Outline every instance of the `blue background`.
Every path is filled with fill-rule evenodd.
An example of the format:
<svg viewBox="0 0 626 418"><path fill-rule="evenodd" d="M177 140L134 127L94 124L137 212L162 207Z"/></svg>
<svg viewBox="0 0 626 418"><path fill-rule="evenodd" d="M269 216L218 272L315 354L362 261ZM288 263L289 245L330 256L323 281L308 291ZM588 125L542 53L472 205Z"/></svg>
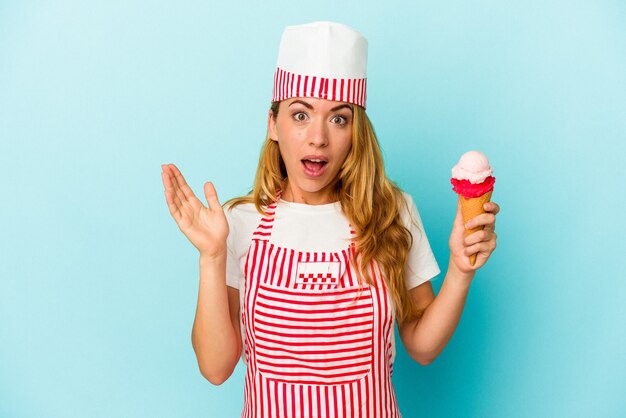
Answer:
<svg viewBox="0 0 626 418"><path fill-rule="evenodd" d="M345 1L290 2L32 1L0 1L0 417L237 417L241 410L244 367L240 364L231 379L219 387L212 386L199 375L190 340L198 287L198 255L171 219L164 200L160 163L176 162L200 197L204 180L214 180L222 202L250 189L265 128L279 38L285 25L332 19L357 28L369 38L368 111L383 146L388 174L415 198L436 256L444 273L448 257L447 243L457 200L449 185L450 169L464 151L477 148L489 155L497 180L493 199L503 207L498 219L498 249L474 281L460 326L444 353L427 368L412 362L399 345L394 380L405 417L626 417L626 296L624 196L623 185L626 130L626 4L622 1L466 1L399 2Z"/></svg>

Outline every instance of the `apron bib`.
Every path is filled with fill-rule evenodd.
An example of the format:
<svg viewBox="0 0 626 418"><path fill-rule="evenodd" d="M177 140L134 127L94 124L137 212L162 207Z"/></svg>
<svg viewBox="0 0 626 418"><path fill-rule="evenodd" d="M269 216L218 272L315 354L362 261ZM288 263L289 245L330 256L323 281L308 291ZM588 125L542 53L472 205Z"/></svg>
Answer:
<svg viewBox="0 0 626 418"><path fill-rule="evenodd" d="M376 287L359 283L357 271L350 261L354 252L354 244L339 252L305 252L273 245L271 238L277 204L271 204L254 233L245 264L245 284L242 297L242 328L244 336L244 358L247 365L242 418L264 417L400 417L391 380L393 324L392 310L386 287L376 264L372 263L370 273L377 283Z"/></svg>

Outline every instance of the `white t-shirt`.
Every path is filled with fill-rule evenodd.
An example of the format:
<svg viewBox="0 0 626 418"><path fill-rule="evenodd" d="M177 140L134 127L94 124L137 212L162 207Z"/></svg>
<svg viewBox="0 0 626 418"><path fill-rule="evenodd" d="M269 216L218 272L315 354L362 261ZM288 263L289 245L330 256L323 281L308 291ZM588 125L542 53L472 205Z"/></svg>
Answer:
<svg viewBox="0 0 626 418"><path fill-rule="evenodd" d="M332 252L344 250L349 246L351 237L349 223L343 213L339 202L321 205L308 205L279 200L270 240L277 246L295 249L299 251L310 252L321 251ZM261 216L253 203L237 205L225 211L230 230L227 242L227 286L239 289L244 287L244 270L246 258L253 234L260 222ZM402 210L401 215L404 225L412 232L413 244L408 255L405 270L405 279L409 290L431 279L441 272L432 252L417 209L410 195L403 193L409 212Z"/></svg>

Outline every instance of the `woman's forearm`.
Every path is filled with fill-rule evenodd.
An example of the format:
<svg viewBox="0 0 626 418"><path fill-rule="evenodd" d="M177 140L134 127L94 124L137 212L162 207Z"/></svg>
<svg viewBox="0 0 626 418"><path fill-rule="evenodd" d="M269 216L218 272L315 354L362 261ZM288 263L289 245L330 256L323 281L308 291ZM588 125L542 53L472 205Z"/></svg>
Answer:
<svg viewBox="0 0 626 418"><path fill-rule="evenodd" d="M474 273L469 274L458 271L453 263L449 263L448 271L438 294L426 309L421 317L408 324L403 330L410 335L403 336L407 350L412 357L421 364L429 364L442 352L452 336L460 320Z"/></svg>
<svg viewBox="0 0 626 418"><path fill-rule="evenodd" d="M192 342L201 373L213 384L221 384L231 375L238 361L241 351L241 339L231 320L226 282L226 256L218 257L200 257L200 275L197 308L192 333Z"/></svg>

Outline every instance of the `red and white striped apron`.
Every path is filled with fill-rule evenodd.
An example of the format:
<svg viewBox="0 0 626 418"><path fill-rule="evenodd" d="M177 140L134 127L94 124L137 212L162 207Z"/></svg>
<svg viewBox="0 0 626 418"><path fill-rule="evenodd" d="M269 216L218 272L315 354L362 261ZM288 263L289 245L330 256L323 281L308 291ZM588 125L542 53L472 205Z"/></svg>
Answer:
<svg viewBox="0 0 626 418"><path fill-rule="evenodd" d="M400 417L392 384L392 356L393 316L387 290L377 265L373 263L370 272L377 282L377 287L360 284L354 267L350 262L353 245L340 252L304 252L274 245L270 240L277 207L274 203L267 208L268 216L263 218L254 233L245 264L245 284L242 297L242 329L244 333L244 354L247 366L242 417Z"/></svg>

